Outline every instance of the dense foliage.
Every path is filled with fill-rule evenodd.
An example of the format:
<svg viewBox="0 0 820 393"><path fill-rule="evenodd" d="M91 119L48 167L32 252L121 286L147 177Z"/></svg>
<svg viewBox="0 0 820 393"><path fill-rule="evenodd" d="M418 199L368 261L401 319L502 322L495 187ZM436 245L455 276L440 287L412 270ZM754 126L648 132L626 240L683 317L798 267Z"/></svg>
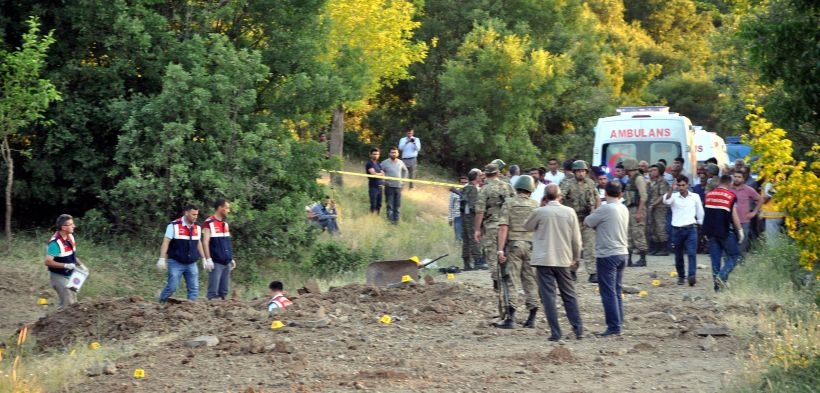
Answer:
<svg viewBox="0 0 820 393"><path fill-rule="evenodd" d="M413 126L423 142L422 160L460 171L497 157L524 165L543 163L547 157L588 157L594 121L622 105L664 104L723 136L746 132L744 98L750 96L769 109L768 119L789 129L799 157L818 139L818 5L808 0L699 1L577 0L232 0L228 1L130 0L0 1L0 48L8 52L21 46L29 17L39 17L43 34L53 33L43 74L63 97L43 114L50 121L20 128L9 142L16 169L13 190L15 227L46 226L57 213L68 212L84 218L85 232L102 238L119 233L143 239L155 236L186 200L196 202L208 213L213 199L223 196L235 202L234 218L245 249L264 250L267 255L294 256L312 239L300 208L323 193L314 181L321 167L338 165L338 159L324 160L325 146L312 142L319 133L334 129L330 151L340 154L344 141L361 152L365 143L385 148L397 143L404 127Z"/></svg>

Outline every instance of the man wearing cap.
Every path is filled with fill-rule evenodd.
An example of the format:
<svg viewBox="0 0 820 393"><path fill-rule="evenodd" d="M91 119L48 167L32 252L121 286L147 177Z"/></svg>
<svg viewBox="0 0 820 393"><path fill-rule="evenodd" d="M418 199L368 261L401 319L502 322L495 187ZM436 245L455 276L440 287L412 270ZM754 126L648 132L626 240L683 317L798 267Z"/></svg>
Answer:
<svg viewBox="0 0 820 393"><path fill-rule="evenodd" d="M473 270L473 265L477 268L484 266L486 269L486 265L482 261L480 245L474 238L475 229L475 204L478 198L481 171L474 167L467 175L468 184L462 190L462 194L460 204L460 209L462 217L462 257L465 271Z"/></svg>
<svg viewBox="0 0 820 393"><path fill-rule="evenodd" d="M412 179L416 179L417 160L418 154L421 149L421 143L420 139L414 136L414 129L411 127L406 127L406 136L401 138L399 142L398 147L401 153L401 159L407 169L408 173L407 178ZM414 187L413 182L409 182L409 188L411 191Z"/></svg>
<svg viewBox="0 0 820 393"><path fill-rule="evenodd" d="M506 306L507 312L504 321L496 325L500 328L511 329L514 325L515 310L521 310L518 295L524 295L524 305L529 312L529 316L523 326L527 328L533 328L538 308L539 299L533 271L530 262L532 250L532 231L525 229L524 224L531 213L540 205L530 198L535 182L533 178L527 175L519 176L514 186L517 195L504 201L499 215L498 230L498 257L500 277L499 282L502 286L500 293L502 305Z"/></svg>
<svg viewBox="0 0 820 393"><path fill-rule="evenodd" d="M573 177L564 179L561 183L560 186L563 197L562 202L565 206L571 207L576 213L579 222L583 222L586 217L594 210L598 207L598 195L596 189L596 182L587 177L588 171L588 167L587 163L581 160L577 160L572 164L573 173ZM589 276L588 281L592 283L597 283L597 278L594 251L595 241L595 230L587 226L582 226L581 229L583 249L582 258L585 269ZM573 279L576 279L578 264L577 262L572 269L572 273Z"/></svg>
<svg viewBox="0 0 820 393"><path fill-rule="evenodd" d="M652 165L649 169L650 182L648 188L648 205L647 230L650 243L649 248L650 248L649 255L668 256L667 245L668 240L667 223L668 206L662 202L663 197L667 192L669 188L667 183L661 175L665 169L661 163L657 163Z"/></svg>
<svg viewBox="0 0 820 393"><path fill-rule="evenodd" d="M628 266L633 267L642 267L646 266L646 254L648 250L646 242L646 213L647 197L646 182L638 172L637 160L633 158L629 158L623 161L624 169L628 177L628 181L624 189L624 200L630 214L629 231L629 238L630 248L628 256ZM637 262L633 263L631 255L635 251L639 252L640 258Z"/></svg>
<svg viewBox="0 0 820 393"><path fill-rule="evenodd" d="M514 196L515 192L510 184L499 179L499 168L497 164L491 163L485 166L485 183L479 192L475 205L474 236L475 240L481 244L483 253L484 261L488 266L495 283L494 289L498 290L497 275L497 260L498 252L503 251L498 248L498 223L500 210L505 200ZM482 269L486 266L477 266ZM503 314L506 310L500 310Z"/></svg>

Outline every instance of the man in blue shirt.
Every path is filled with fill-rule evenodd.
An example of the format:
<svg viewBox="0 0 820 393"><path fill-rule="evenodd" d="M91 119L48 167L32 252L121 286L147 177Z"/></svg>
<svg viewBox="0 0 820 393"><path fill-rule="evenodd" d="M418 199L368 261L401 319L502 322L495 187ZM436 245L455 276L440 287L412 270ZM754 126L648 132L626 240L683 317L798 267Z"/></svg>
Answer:
<svg viewBox="0 0 820 393"><path fill-rule="evenodd" d="M75 256L76 244L73 234L75 227L72 216L67 214L61 214L56 221L56 227L57 231L53 234L48 243L45 264L49 271L51 285L57 293L60 301L59 307L62 308L74 303L76 303L76 293L67 287L69 283L69 278L77 266L84 266L82 262Z"/></svg>

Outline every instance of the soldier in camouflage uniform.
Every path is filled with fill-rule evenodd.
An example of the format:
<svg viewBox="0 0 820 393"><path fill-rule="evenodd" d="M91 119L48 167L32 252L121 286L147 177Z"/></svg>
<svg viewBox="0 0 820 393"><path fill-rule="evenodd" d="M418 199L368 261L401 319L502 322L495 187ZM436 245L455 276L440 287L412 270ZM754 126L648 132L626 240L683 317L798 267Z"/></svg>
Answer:
<svg viewBox="0 0 820 393"><path fill-rule="evenodd" d="M473 270L473 265L477 268L486 267L481 258L481 250L478 242L475 241L474 236L475 204L478 198L479 189L478 185L481 172L479 169L475 168L468 173L468 179L469 183L462 189L462 195L460 205L460 209L462 217L462 257L465 271Z"/></svg>
<svg viewBox="0 0 820 393"><path fill-rule="evenodd" d="M643 176L639 175L637 169L637 161L633 158L629 158L623 161L623 165L629 180L625 187L623 197L630 214L629 219L629 249L628 266L633 267L641 267L646 266L646 254L648 250L646 242L646 208L648 195L647 194L646 183ZM635 263L632 262L632 252L636 250L637 250L641 258Z"/></svg>
<svg viewBox="0 0 820 393"><path fill-rule="evenodd" d="M708 164L706 168L707 176L707 182L705 188L705 192L707 193L713 190L718 187L719 180L719 176L720 168L715 164Z"/></svg>
<svg viewBox="0 0 820 393"><path fill-rule="evenodd" d="M572 163L573 176L565 178L560 184L561 193L563 194L562 204L574 209L578 217L578 221L582 223L589 214L598 207L600 202L596 186L596 182L587 176L589 169L587 163L581 160L578 160ZM595 230L586 226L582 226L581 229L583 249L582 254L582 258L586 270L589 275L589 282L597 283L596 264L594 253L595 241ZM573 279L576 279L577 275L578 263L576 262L571 269Z"/></svg>
<svg viewBox="0 0 820 393"><path fill-rule="evenodd" d="M666 225L666 218L669 210L668 205L664 204L662 199L670 187L662 175L666 171L662 163L658 163L653 165L649 168L650 182L647 193L648 197L647 229L649 241L649 255L666 256L670 255L667 249L668 235Z"/></svg>
<svg viewBox="0 0 820 393"><path fill-rule="evenodd" d="M514 196L515 192L510 184L499 179L499 167L493 163L486 165L484 173L486 177L484 185L479 192L475 205L475 222L474 239L481 244L484 261L489 268L494 281L497 280L497 250L498 220L501 207L505 200ZM493 288L498 289L498 283L496 282Z"/></svg>
<svg viewBox="0 0 820 393"><path fill-rule="evenodd" d="M507 318L495 326L507 329L513 328L515 310L519 309L518 294L524 295L524 305L529 311L529 316L523 326L527 328L533 328L538 309L539 297L533 269L530 264L533 232L525 229L524 224L534 209L539 208L539 203L529 197L535 186L535 181L531 176L523 175L516 180L514 187L517 193L515 197L507 199L502 206L499 216L498 244L499 248L497 252L502 282L507 288L507 296L500 292L502 302L508 307Z"/></svg>

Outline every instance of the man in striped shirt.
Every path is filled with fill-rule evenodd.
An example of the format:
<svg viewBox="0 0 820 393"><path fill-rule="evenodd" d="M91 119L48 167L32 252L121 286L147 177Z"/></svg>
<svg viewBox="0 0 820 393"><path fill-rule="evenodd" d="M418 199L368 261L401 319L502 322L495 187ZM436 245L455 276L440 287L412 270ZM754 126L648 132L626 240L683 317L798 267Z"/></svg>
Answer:
<svg viewBox="0 0 820 393"><path fill-rule="evenodd" d="M709 238L709 250L712 266L714 281L714 291L719 291L723 288L740 255L739 244L743 242L745 235L740 222L736 207L738 197L729 189L733 178L729 175L720 176L716 189L706 193L704 207L705 214L703 222L704 234ZM724 263L724 254L726 255Z"/></svg>

